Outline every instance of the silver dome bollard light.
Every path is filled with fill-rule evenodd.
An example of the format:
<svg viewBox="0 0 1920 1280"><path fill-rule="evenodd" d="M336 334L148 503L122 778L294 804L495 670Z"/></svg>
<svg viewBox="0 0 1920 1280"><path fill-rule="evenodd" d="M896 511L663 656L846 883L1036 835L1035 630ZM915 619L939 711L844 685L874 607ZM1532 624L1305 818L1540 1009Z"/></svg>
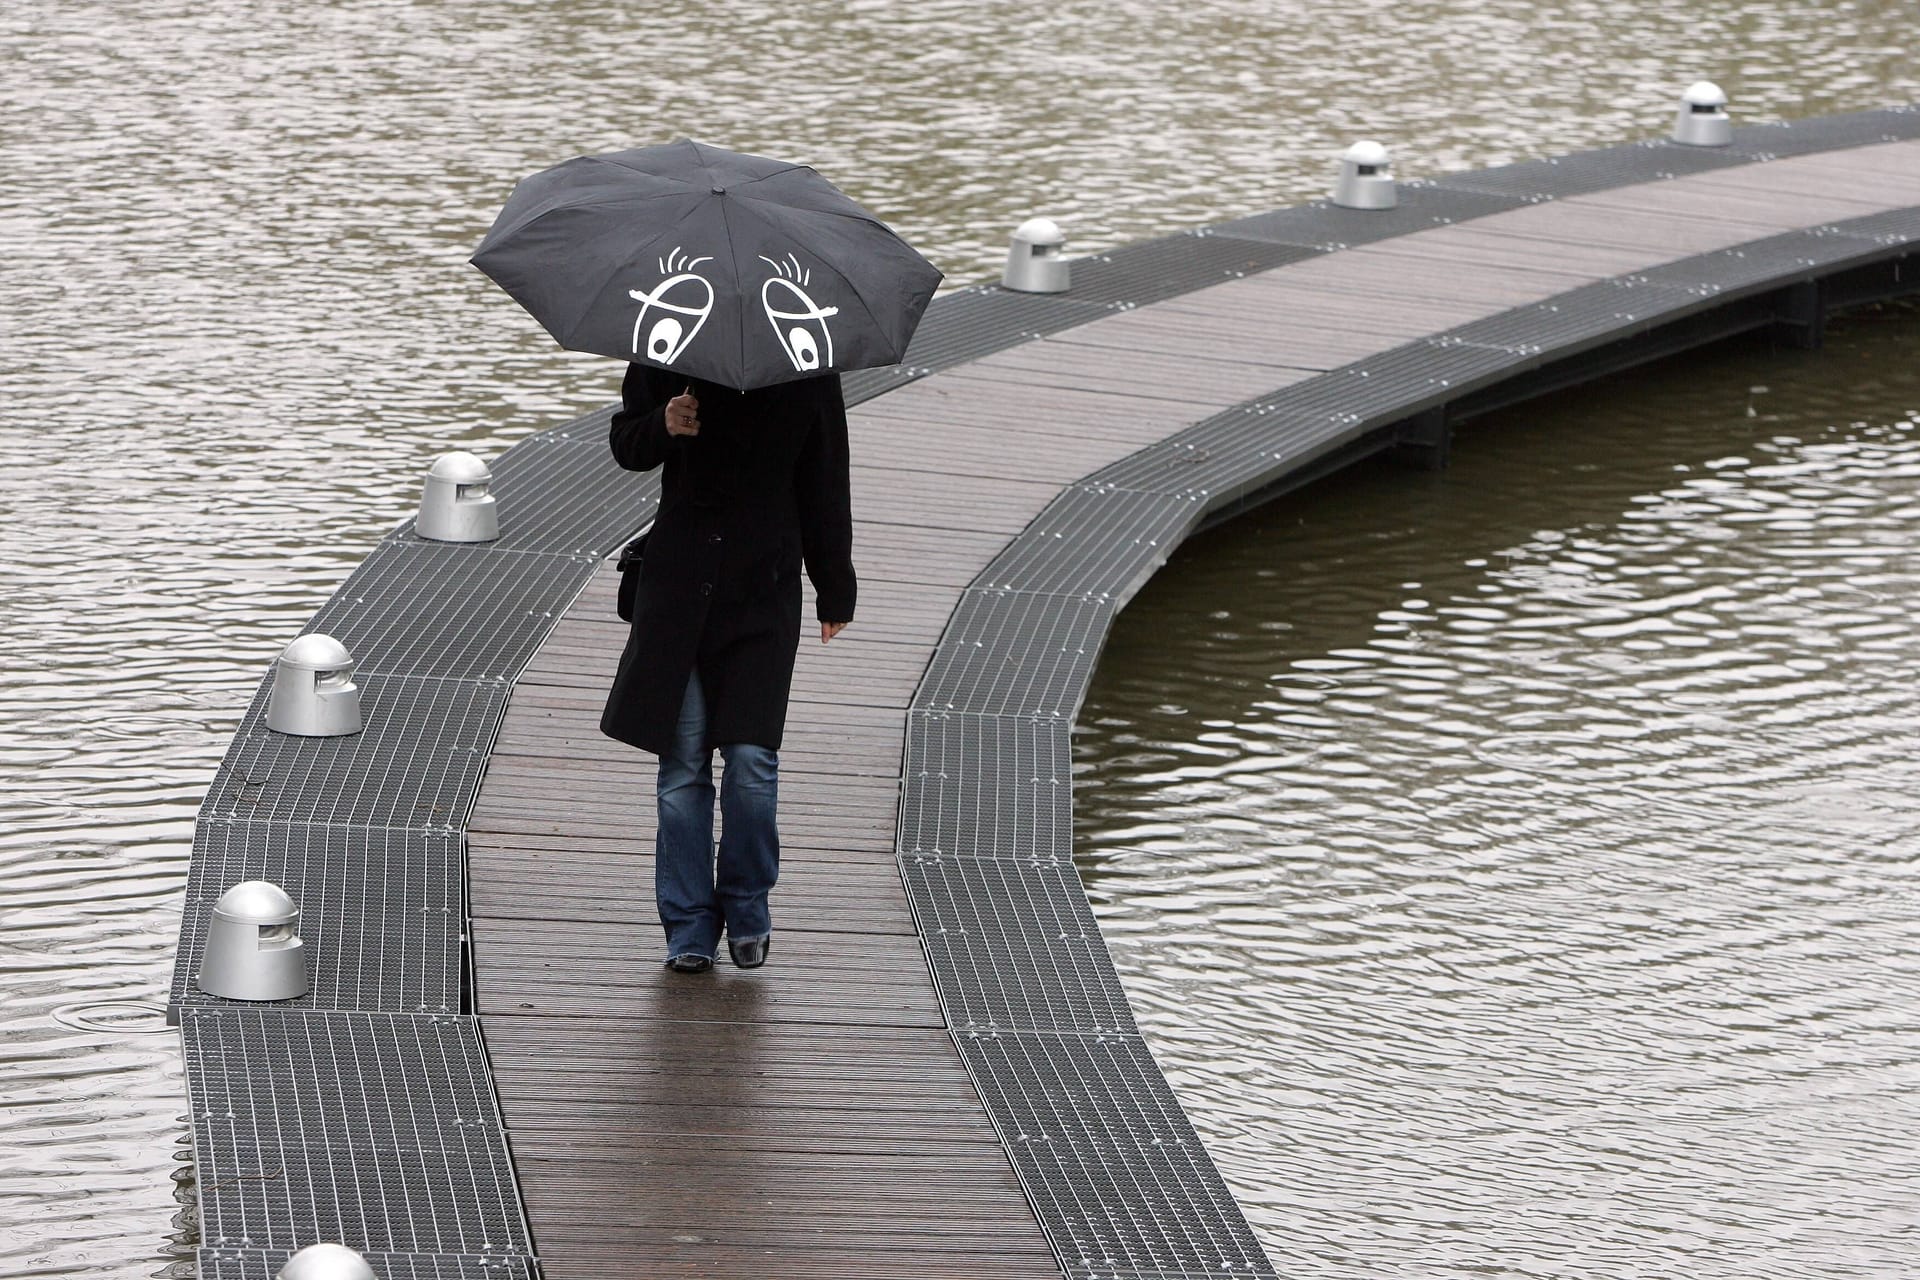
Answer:
<svg viewBox="0 0 1920 1280"><path fill-rule="evenodd" d="M1066 239L1057 223L1046 217L1033 217L1021 224L1013 231L1002 283L1009 290L1039 293L1068 292L1070 281L1070 265L1061 255Z"/></svg>
<svg viewBox="0 0 1920 1280"><path fill-rule="evenodd" d="M1713 82L1701 81L1693 84L1684 92L1671 140L1679 144L1695 146L1726 146L1732 142L1731 121L1725 110L1727 98L1724 92Z"/></svg>
<svg viewBox="0 0 1920 1280"><path fill-rule="evenodd" d="M269 729L296 736L323 737L350 735L361 731L359 688L351 679L355 661L341 642L323 634L309 633L293 640L278 657L267 716Z"/></svg>
<svg viewBox="0 0 1920 1280"><path fill-rule="evenodd" d="M1364 140L1351 145L1341 158L1339 175L1332 196L1333 203L1341 207L1369 210L1391 209L1397 207L1397 188L1390 171L1390 157L1387 148L1376 141Z"/></svg>
<svg viewBox="0 0 1920 1280"><path fill-rule="evenodd" d="M223 998L254 1001L291 999L308 993L309 982L303 941L295 932L299 917L298 908L284 891L267 881L243 881L227 889L215 904L197 982L201 991Z"/></svg>
<svg viewBox="0 0 1920 1280"><path fill-rule="evenodd" d="M359 1253L338 1244L322 1243L309 1246L292 1255L277 1274L275 1280L379 1280L371 1267Z"/></svg>
<svg viewBox="0 0 1920 1280"><path fill-rule="evenodd" d="M427 474L415 529L421 538L450 542L486 542L499 538L498 510L495 498L489 491L492 475L485 462L472 453L455 450L438 457Z"/></svg>

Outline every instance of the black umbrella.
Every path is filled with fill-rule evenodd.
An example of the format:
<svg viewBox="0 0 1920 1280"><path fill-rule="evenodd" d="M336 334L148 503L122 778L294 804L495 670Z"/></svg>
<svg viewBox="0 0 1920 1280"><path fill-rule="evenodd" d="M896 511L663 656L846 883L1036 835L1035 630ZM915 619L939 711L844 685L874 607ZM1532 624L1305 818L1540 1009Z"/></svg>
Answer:
<svg viewBox="0 0 1920 1280"><path fill-rule="evenodd" d="M663 367L741 390L829 372L897 363L942 274L880 221L808 167L683 141L571 160L520 181L471 260L538 320L563 347Z"/></svg>

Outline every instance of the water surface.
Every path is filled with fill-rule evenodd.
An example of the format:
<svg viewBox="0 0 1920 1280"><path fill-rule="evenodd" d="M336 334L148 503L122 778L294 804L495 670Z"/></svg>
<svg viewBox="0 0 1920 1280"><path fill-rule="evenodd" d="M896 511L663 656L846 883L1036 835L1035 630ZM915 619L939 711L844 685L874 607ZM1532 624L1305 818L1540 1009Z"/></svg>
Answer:
<svg viewBox="0 0 1920 1280"><path fill-rule="evenodd" d="M1145 3L589 3L356 0L298 6L253 0L32 0L0 15L0 500L6 504L0 815L0 1141L0 1272L36 1276L146 1276L183 1262L190 1237L170 1182L184 1106L175 1039L154 1027L169 975L195 809L266 664L385 532L408 515L432 457L453 446L488 454L614 396L618 368L562 352L465 261L516 177L569 157L686 135L813 162L908 235L959 283L995 272L1009 228L1035 212L1061 219L1077 253L1306 199L1325 189L1337 151L1361 135L1388 140L1406 177L1659 133L1683 85L1702 75L1724 84L1746 121L1802 116L1920 98L1907 4L1755 1L1702 8L1652 3ZM1134 918L1165 895L1089 866L1159 1047L1277 1256L1293 1259L1355 1229L1288 1203L1302 1173L1234 1130L1247 1102L1203 1069L1213 1017L1169 1022ZM1319 1052L1290 1022L1296 990L1283 981L1249 999L1273 1034L1266 1058ZM1249 670L1280 670L1264 632L1232 642ZM1425 582L1465 550L1410 555L1400 579ZM1449 1176L1412 1143L1391 1158L1443 1185ZM1847 413L1889 423L1911 406L1897 396ZM1397 489L1341 499L1393 513L1407 498ZM1226 932L1273 927L1250 897ZM1556 450L1516 450L1511 466L1550 469ZM1207 750L1262 763L1234 734ZM1814 362L1812 403L1833 391ZM1560 750L1518 738L1507 754ZM1224 806L1208 822L1247 822Z"/></svg>
<svg viewBox="0 0 1920 1280"><path fill-rule="evenodd" d="M1188 541L1123 613L1108 642L1075 737L1077 853L1117 965L1156 1052L1285 1276L1899 1276L1912 1271L1920 1092L1920 681L1920 307L1841 324L1817 357L1743 341L1467 425L1443 475L1367 467Z"/></svg>

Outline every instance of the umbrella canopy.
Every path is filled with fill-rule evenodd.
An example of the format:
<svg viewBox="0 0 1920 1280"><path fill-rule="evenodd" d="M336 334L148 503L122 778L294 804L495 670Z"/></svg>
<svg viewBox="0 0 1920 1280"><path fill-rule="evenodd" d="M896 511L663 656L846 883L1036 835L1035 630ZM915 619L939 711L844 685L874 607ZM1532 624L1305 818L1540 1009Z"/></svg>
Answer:
<svg viewBox="0 0 1920 1280"><path fill-rule="evenodd" d="M666 368L737 389L898 362L942 274L878 219L808 167L683 141L571 160L520 181L471 260L540 322L562 347Z"/></svg>

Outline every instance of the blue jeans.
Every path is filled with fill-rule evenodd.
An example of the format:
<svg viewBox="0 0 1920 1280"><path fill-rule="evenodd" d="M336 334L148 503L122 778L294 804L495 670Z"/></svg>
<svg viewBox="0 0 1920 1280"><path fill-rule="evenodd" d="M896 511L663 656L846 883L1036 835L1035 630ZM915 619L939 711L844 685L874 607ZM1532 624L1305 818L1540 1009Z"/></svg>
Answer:
<svg viewBox="0 0 1920 1280"><path fill-rule="evenodd" d="M720 797L723 829L716 862L712 837L714 796L711 751L703 746L706 723L706 702L696 672L690 673L672 749L660 757L657 784L658 817L655 852L656 897L670 958L688 953L713 958L723 928L735 944L768 937L771 929L767 895L777 881L779 849L776 823L778 752L754 743L720 745L725 764Z"/></svg>

